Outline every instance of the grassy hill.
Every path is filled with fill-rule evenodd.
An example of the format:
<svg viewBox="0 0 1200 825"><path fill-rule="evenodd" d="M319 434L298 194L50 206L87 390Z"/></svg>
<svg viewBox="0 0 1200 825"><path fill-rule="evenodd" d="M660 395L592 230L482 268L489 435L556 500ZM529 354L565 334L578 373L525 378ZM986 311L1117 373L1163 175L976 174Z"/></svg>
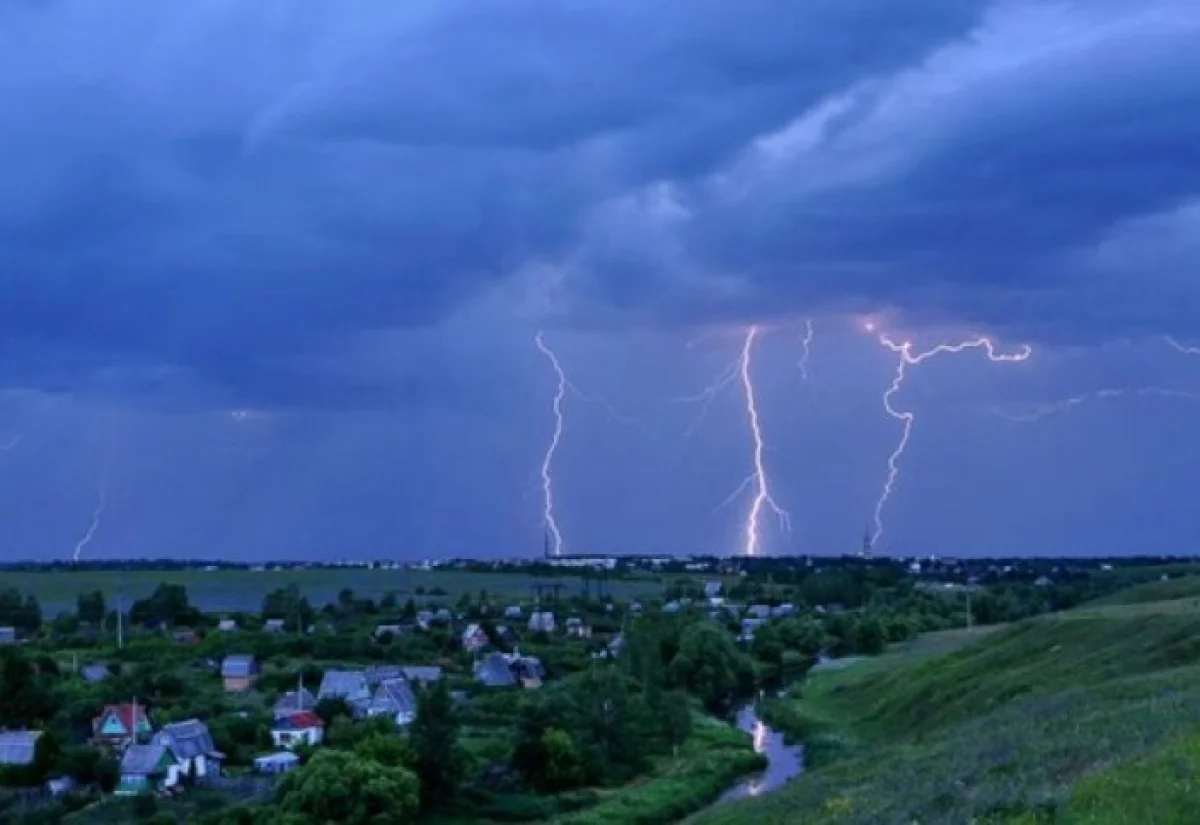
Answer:
<svg viewBox="0 0 1200 825"><path fill-rule="evenodd" d="M1133 598L1132 605L1094 605L1080 611L1022 622L938 655L904 650L841 670L819 674L768 711L772 721L806 742L816 769L775 794L710 811L700 822L815 823L1050 823L1195 822L1200 800L1200 610L1190 599L1156 603ZM1152 796L1159 808L1146 807Z"/></svg>

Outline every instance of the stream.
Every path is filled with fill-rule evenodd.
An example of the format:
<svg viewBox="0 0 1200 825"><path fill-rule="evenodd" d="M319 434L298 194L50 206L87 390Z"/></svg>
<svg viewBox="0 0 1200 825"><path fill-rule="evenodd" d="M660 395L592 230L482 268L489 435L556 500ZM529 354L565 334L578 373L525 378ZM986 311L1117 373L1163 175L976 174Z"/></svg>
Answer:
<svg viewBox="0 0 1200 825"><path fill-rule="evenodd" d="M803 746L786 744L784 735L766 725L758 716L754 703L742 707L736 714L736 726L753 737L755 751L765 756L769 762L765 770L744 780L726 791L716 804L757 796L774 791L804 771Z"/></svg>

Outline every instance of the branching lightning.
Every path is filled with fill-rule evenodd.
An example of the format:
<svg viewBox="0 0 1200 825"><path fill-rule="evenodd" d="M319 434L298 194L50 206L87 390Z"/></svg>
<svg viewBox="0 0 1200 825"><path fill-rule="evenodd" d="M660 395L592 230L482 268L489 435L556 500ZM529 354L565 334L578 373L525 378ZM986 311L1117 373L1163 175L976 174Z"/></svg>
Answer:
<svg viewBox="0 0 1200 825"><path fill-rule="evenodd" d="M83 550L90 544L99 528L101 517L107 505L107 476L101 482L97 505L92 512L91 522L85 534L76 545L73 552L72 563L78 563Z"/></svg>
<svg viewBox="0 0 1200 825"><path fill-rule="evenodd" d="M815 334L813 323L811 319L805 319L805 332L801 339L801 355L798 364L803 380L807 381L809 377L809 372L808 368L811 352L811 348Z"/></svg>
<svg viewBox="0 0 1200 825"><path fill-rule="evenodd" d="M1133 395L1141 397L1165 397L1200 402L1200 393L1150 386L1137 388L1108 388L1089 392L1058 401L1036 405L1030 411L1023 413L1010 413L996 407L989 408L991 413L1010 421L1020 423L1031 423L1058 413L1064 413L1086 402Z"/></svg>
<svg viewBox="0 0 1200 825"><path fill-rule="evenodd" d="M752 443L752 472L716 509L723 509L749 488L754 492L744 526L743 556L758 556L761 550L761 522L763 511L768 509L778 517L782 531L791 531L790 516L772 496L764 459L765 445L752 371L754 348L762 330L757 326L752 326L746 331L739 359L701 394L693 398L707 406L719 391L735 381L740 381Z"/></svg>
<svg viewBox="0 0 1200 825"><path fill-rule="evenodd" d="M563 404L570 384L557 356L546 344L542 333L538 332L534 339L537 347L550 363L556 375L557 384L552 403L554 423L551 439L545 452L541 466L541 473L543 497L543 517L544 525L550 536L551 544L551 553L555 556L561 556L564 548L564 540L555 515L553 473L553 460L563 437L564 426Z"/></svg>
<svg viewBox="0 0 1200 825"><path fill-rule="evenodd" d="M888 415L902 423L901 437L888 460L888 470L884 486L874 508L873 519L873 529L869 544L871 548L876 547L884 532L883 511L895 488L899 472L900 462L907 449L916 415L911 411L897 409L892 402L894 398L901 390L907 377L907 369L942 354L956 354L971 349L982 349L990 362L1018 362L1027 360L1031 353L1030 347L1025 346L1016 352L1007 354L997 352L993 342L985 337L967 340L954 344L940 344L925 351L914 353L911 341L897 343L881 332L878 337L883 346L899 356L892 382L883 395L883 406ZM868 323L865 328L871 333L877 329L873 323Z"/></svg>

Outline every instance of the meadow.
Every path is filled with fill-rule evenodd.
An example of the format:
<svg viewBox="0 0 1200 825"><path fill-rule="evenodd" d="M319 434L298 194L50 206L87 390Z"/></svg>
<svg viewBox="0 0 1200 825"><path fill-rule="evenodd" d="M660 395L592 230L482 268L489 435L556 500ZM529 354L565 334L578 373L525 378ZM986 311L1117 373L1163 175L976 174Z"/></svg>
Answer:
<svg viewBox="0 0 1200 825"><path fill-rule="evenodd" d="M579 594L585 585L583 577L568 575L545 577L519 573L332 568L277 570L206 570L138 571L98 570L38 572L0 572L0 589L13 588L36 597L48 615L75 608L77 594L98 590L104 592L110 605L114 605L120 591L127 606L134 600L148 596L160 582L185 585L192 603L205 612L259 611L264 595L278 588L294 585L316 606L335 601L339 592L347 587L358 596L377 599L392 591L402 600L432 594L453 600L464 594L476 595L481 591L500 598L530 599L535 583L561 584L563 596ZM612 579L604 586L614 597L625 600L661 596L664 584L657 578Z"/></svg>
<svg viewBox="0 0 1200 825"><path fill-rule="evenodd" d="M1170 601L1148 601L1140 591L1068 612L990 630L944 634L841 669L821 671L764 710L770 722L805 743L812 771L772 795L711 810L697 820L704 823L954 823L1029 825L1194 821L1200 795L1200 608L1190 596L1197 582L1165 588Z"/></svg>

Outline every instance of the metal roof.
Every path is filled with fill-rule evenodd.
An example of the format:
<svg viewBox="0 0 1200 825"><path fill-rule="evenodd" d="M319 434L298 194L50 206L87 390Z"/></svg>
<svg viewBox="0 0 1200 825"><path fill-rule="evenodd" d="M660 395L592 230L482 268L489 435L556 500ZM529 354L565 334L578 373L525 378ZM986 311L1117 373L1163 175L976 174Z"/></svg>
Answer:
<svg viewBox="0 0 1200 825"><path fill-rule="evenodd" d="M333 698L341 698L349 701L369 695L364 673L359 671L350 671L330 670L325 673L318 693L318 701Z"/></svg>
<svg viewBox="0 0 1200 825"><path fill-rule="evenodd" d="M146 745L132 745L126 749L120 764L121 773L127 775L143 775L148 776L160 772L163 768L163 763L167 753L166 748L159 744L150 744Z"/></svg>
<svg viewBox="0 0 1200 825"><path fill-rule="evenodd" d="M35 756L37 739L41 736L41 731L11 731L0 733L0 765L18 766L31 764Z"/></svg>
<svg viewBox="0 0 1200 825"><path fill-rule="evenodd" d="M178 761L186 760L201 756L209 756L220 757L221 755L216 749L210 732L206 725L198 720L194 719L166 725L155 736L151 743L165 746Z"/></svg>
<svg viewBox="0 0 1200 825"><path fill-rule="evenodd" d="M247 678L254 675L256 668L256 660L253 655L245 654L232 654L225 657L222 664L222 676L226 678Z"/></svg>
<svg viewBox="0 0 1200 825"><path fill-rule="evenodd" d="M385 680L379 686L370 704L368 711L371 715L377 715L386 714L392 716L403 715L414 715L416 711L416 698L406 679L401 678Z"/></svg>

